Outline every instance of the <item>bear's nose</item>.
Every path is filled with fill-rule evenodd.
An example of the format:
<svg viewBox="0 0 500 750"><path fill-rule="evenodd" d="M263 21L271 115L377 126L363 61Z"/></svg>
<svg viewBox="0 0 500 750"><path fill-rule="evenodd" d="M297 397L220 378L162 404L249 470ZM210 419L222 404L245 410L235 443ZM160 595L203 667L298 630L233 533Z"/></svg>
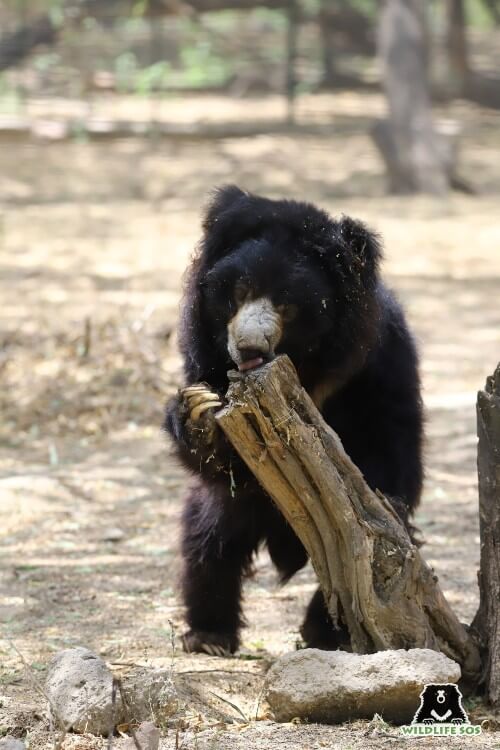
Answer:
<svg viewBox="0 0 500 750"><path fill-rule="evenodd" d="M232 360L238 367L241 372L262 365L264 361L273 356L274 350L281 338L281 318L270 299L266 298L260 298L244 304L229 322L227 328L227 348Z"/></svg>

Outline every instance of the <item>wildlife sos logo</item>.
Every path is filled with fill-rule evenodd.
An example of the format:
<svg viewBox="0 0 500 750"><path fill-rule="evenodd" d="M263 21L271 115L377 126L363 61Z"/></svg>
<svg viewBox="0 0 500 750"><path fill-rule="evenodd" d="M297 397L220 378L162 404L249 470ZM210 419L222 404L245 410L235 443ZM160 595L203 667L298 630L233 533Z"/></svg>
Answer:
<svg viewBox="0 0 500 750"><path fill-rule="evenodd" d="M426 684L420 695L420 702L411 724L401 727L401 733L406 736L468 736L481 734L481 725L471 725L469 718L462 704L462 695L457 685L452 683L444 684Z"/></svg>

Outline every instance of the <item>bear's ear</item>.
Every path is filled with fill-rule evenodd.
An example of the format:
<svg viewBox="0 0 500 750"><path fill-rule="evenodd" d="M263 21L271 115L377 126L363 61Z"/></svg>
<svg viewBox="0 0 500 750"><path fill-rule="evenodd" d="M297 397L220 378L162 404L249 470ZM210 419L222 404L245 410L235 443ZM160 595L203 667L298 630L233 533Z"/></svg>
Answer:
<svg viewBox="0 0 500 750"><path fill-rule="evenodd" d="M248 197L248 194L235 185L226 185L220 187L215 190L206 210L203 222L203 228L206 233L212 230L222 215L235 206L235 204Z"/></svg>
<svg viewBox="0 0 500 750"><path fill-rule="evenodd" d="M351 218L347 216L343 216L339 223L340 242L353 253L354 257L359 263L361 270L365 273L376 274L379 263L382 257L381 243L377 234L371 231L363 222Z"/></svg>
<svg viewBox="0 0 500 750"><path fill-rule="evenodd" d="M199 248L199 256L203 267L208 268L224 257L244 241L253 237L271 223L276 221L275 202L244 191L232 184L218 189L208 207L203 223L203 235Z"/></svg>

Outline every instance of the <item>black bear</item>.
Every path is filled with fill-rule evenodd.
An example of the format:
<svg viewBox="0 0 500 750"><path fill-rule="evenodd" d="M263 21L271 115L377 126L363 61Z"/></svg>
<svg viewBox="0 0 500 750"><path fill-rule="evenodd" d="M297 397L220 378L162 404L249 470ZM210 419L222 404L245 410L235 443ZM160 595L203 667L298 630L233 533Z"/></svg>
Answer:
<svg viewBox="0 0 500 750"><path fill-rule="evenodd" d="M236 367L242 372L258 367L280 352L290 355L301 381L371 487L386 494L406 523L419 500L422 482L422 413L417 354L400 305L379 277L380 246L377 236L362 223L347 217L334 219L311 204L287 200L271 200L244 192L233 185L218 189L205 215L201 242L187 276L179 333L186 385L167 405L165 428L174 439L179 459L198 479L186 501L182 520L183 594L189 630L183 637L184 649L219 655L236 651L243 619L241 608L242 577L250 571L253 555L263 542L284 583L307 562L306 552L290 527L226 439L214 420L214 411L222 405L228 385L227 371ZM332 625L319 588L309 604L300 634L308 646L332 650L348 643L346 627Z"/></svg>
<svg viewBox="0 0 500 750"><path fill-rule="evenodd" d="M457 685L452 683L444 684L430 684L426 685L420 695L421 702L412 722L414 724L446 724L450 723L457 724L469 723L468 717L462 706L462 695Z"/></svg>

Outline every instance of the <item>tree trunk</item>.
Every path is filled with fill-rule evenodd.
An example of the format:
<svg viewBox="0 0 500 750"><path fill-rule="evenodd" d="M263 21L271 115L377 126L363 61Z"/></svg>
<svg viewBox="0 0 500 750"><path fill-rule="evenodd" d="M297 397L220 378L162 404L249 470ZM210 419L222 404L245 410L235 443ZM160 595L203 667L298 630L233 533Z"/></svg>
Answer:
<svg viewBox="0 0 500 750"><path fill-rule="evenodd" d="M215 417L229 439L264 488L275 502L306 548L318 577L331 616L336 623L340 610L349 630L353 650L359 653L370 653L378 650L420 647L441 651L459 663L466 684L476 684L479 675L480 657L474 642L453 613L439 588L434 572L423 560L402 522L386 498L372 491L343 449L339 438L325 422L300 383L288 357L280 356L268 365L235 381L228 390L229 405Z"/></svg>
<svg viewBox="0 0 500 750"><path fill-rule="evenodd" d="M287 111L287 120L289 124L293 124L295 120L295 110L296 88L296 66L298 46L298 32L299 24L297 0L289 0L287 15L288 19L287 29L286 50L286 89Z"/></svg>
<svg viewBox="0 0 500 750"><path fill-rule="evenodd" d="M449 189L453 167L453 154L446 141L435 132L432 120L428 81L428 53L425 5L421 0L385 0L380 15L378 42L384 88L387 96L389 111L389 120L377 123L374 129L374 139L385 161L388 172L390 191L401 194L420 192L443 194Z"/></svg>
<svg viewBox="0 0 500 750"><path fill-rule="evenodd" d="M329 21L329 8L332 6L330 0L322 0L318 16L319 28L321 39L322 67L323 68L322 77L322 85L326 88L334 88L335 84L335 66L333 36Z"/></svg>
<svg viewBox="0 0 500 750"><path fill-rule="evenodd" d="M448 59L450 89L450 93L455 96L463 95L466 91L470 75L470 71L466 29L466 22L464 0L447 0L447 36L446 43Z"/></svg>
<svg viewBox="0 0 500 750"><path fill-rule="evenodd" d="M472 626L485 650L484 686L488 700L496 709L500 709L500 363L494 375L487 380L485 390L479 392L477 406L479 443L478 449L479 497L481 556L479 577L480 597L480 605Z"/></svg>
<svg viewBox="0 0 500 750"><path fill-rule="evenodd" d="M350 88L371 85L354 73L343 71L338 64L345 56L360 55L371 58L375 53L374 31L371 19L357 9L352 7L350 0L321 0L320 6L316 19L319 29L321 44L322 70L321 86L327 89Z"/></svg>

